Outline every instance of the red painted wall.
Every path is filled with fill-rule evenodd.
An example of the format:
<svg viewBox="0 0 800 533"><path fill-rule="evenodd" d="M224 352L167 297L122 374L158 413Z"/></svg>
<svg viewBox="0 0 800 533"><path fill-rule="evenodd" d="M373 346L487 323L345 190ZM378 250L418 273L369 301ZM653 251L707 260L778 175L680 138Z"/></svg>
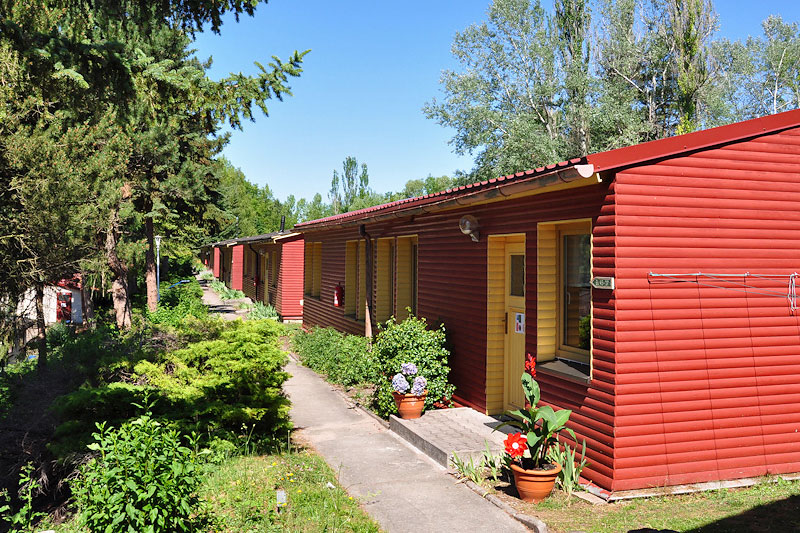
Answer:
<svg viewBox="0 0 800 533"><path fill-rule="evenodd" d="M276 285L271 285L271 279L256 278L263 275L266 255L259 255L248 246L244 245L243 260L249 263L248 274L243 274L243 292L251 299L267 303L265 291L268 291L269 301L284 320L301 320L303 313L303 274L304 244L303 237L299 236L294 238L280 241L276 243L254 245L253 250L262 250L268 254L278 253L278 273ZM255 261L258 256L258 269Z"/></svg>
<svg viewBox="0 0 800 533"><path fill-rule="evenodd" d="M647 276L651 273L789 274L800 270L800 133L797 129L620 172L616 179L616 392L617 396L614 489L620 490L800 471L800 316L790 311L786 297L788 279L772 280L742 277L727 281L682 276L683 282ZM729 290L697 284L693 281L725 287ZM772 290L777 296L760 294Z"/></svg>
<svg viewBox="0 0 800 533"><path fill-rule="evenodd" d="M593 381L583 385L539 373L545 403L574 410L571 426L587 441L589 461L585 476L601 487L615 491L800 471L800 312L792 313L787 302L788 279L750 277L724 281L688 277L679 282L648 273L708 273L788 275L800 269L800 128L620 171L603 185L392 221L366 225L371 237L419 235L419 314L445 323L452 346L452 379L463 402L481 410L485 405L486 240L475 244L458 232L457 220L467 212L479 218L482 235L525 232L527 247L527 324L536 324L536 222L593 217L593 276L615 277L616 291L593 291ZM363 333L363 325L331 305L332 288L344 279L344 241L358 238L357 226L306 232L306 241L323 241L322 298L305 300L305 325L330 325L352 333ZM536 352L536 330L528 327L526 350Z"/></svg>
<svg viewBox="0 0 800 533"><path fill-rule="evenodd" d="M418 314L427 318L430 324L444 322L451 347L451 380L457 387L457 400L485 412L487 259L486 234L525 233L527 252L527 324L536 324L536 224L541 221L593 218L595 238L594 268L604 275L614 275L614 188L604 184L570 190L470 207L462 209L367 225L367 230L372 238L418 234ZM586 438L589 460L585 475L603 488L611 485L613 461L614 374L614 302L610 294L595 290L594 304L597 311L594 324L595 368L594 380L582 385L540 373L544 401L561 408L574 410L571 426L581 438ZM305 297L304 326L333 326L342 331L363 335L364 325L331 304L334 287L345 280L345 240L359 239L357 226L304 233L306 242L322 241L322 271L320 299ZM482 239L477 244L461 233L458 226L459 218L467 213L478 217ZM528 327L526 337L526 351L536 353L536 327Z"/></svg>
<svg viewBox="0 0 800 533"><path fill-rule="evenodd" d="M276 308L283 319L288 320L301 320L303 315L304 252L304 240L301 235L291 240L281 240L278 244L281 248L278 287L276 294Z"/></svg>
<svg viewBox="0 0 800 533"><path fill-rule="evenodd" d="M220 275L220 270L221 258L220 249L215 246L212 250L211 269L212 267L214 277L219 279Z"/></svg>
<svg viewBox="0 0 800 533"><path fill-rule="evenodd" d="M254 301L258 301L258 287L256 283L257 272L256 267L258 254L254 251L254 247L247 245L243 245L243 255L242 284L243 288L241 289L247 297Z"/></svg>
<svg viewBox="0 0 800 533"><path fill-rule="evenodd" d="M243 267L244 245L236 245L231 247L230 246L231 254L230 288L234 290L243 290Z"/></svg>

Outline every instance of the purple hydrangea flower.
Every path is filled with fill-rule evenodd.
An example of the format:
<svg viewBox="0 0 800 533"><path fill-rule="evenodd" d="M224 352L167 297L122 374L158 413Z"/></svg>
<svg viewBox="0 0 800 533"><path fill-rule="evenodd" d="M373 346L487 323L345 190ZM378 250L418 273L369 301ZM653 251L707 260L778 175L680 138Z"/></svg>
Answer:
<svg viewBox="0 0 800 533"><path fill-rule="evenodd" d="M402 373L408 376L415 375L418 371L418 370L417 366L413 363L404 363L401 365L401 369Z"/></svg>
<svg viewBox="0 0 800 533"><path fill-rule="evenodd" d="M419 376L414 379L413 384L411 388L411 394L417 395L421 395L425 390L427 386L427 381L423 376Z"/></svg>
<svg viewBox="0 0 800 533"><path fill-rule="evenodd" d="M392 382L392 386L395 391L401 394L405 394L409 388L409 384L405 377L399 373L393 377Z"/></svg>

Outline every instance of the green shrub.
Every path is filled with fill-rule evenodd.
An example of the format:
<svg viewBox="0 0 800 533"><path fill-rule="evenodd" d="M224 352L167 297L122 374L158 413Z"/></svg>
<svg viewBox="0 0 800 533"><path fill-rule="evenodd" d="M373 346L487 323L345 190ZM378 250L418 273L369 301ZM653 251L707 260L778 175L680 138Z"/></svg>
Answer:
<svg viewBox="0 0 800 533"><path fill-rule="evenodd" d="M79 511L81 523L93 531L168 532L204 530L204 515L197 492L202 480L199 468L199 458L192 441L187 448L182 442L178 432L162 425L148 413L124 424L118 429L107 429L105 423L97 424L98 432L93 434L95 441L88 447L100 455L80 469L80 475L70 483Z"/></svg>
<svg viewBox="0 0 800 533"><path fill-rule="evenodd" d="M176 327L188 316L203 318L208 315L208 309L202 301L203 290L195 279L188 283L181 284L171 288L162 283L161 296L157 310L151 313L147 313L148 320L154 324Z"/></svg>
<svg viewBox="0 0 800 533"><path fill-rule="evenodd" d="M377 375L375 360L367 339L356 335L346 335L332 328L315 328L310 333L301 332L295 335L293 341L293 346L304 364L316 372L325 375L330 382L348 386L364 383L374 383Z"/></svg>
<svg viewBox="0 0 800 533"><path fill-rule="evenodd" d="M224 300L245 298L245 294L241 291L228 288L224 283L218 280L216 280L211 282L211 288Z"/></svg>
<svg viewBox="0 0 800 533"><path fill-rule="evenodd" d="M284 436L290 425L288 414L288 401L282 393L282 385L289 375L281 370L287 357L277 346L283 325L272 320L244 322L240 320L213 327L221 328L217 339L195 342L180 350L135 355L108 365L97 372L100 379L58 399L52 407L64 421L58 428L50 448L58 457L63 457L87 444L97 421L107 421L111 424L121 424L137 414L130 406L132 402L141 402L147 391L158 400L153 414L185 433L195 431L202 436L204 443L215 438L237 442L243 426L254 432L256 440L267 446L277 436Z"/></svg>
<svg viewBox="0 0 800 533"><path fill-rule="evenodd" d="M220 315L209 316L198 318L191 315L188 315L173 327L173 331L184 345L205 340L214 340L218 338L230 323L222 319Z"/></svg>
<svg viewBox="0 0 800 533"><path fill-rule="evenodd" d="M73 332L73 328L68 324L61 322L56 322L47 328L46 334L48 349L50 352L61 347L74 337Z"/></svg>
<svg viewBox="0 0 800 533"><path fill-rule="evenodd" d="M268 304L258 301L256 301L251 307L247 318L254 319L273 319L278 318L278 314L276 310L272 305Z"/></svg>
<svg viewBox="0 0 800 533"><path fill-rule="evenodd" d="M443 325L436 330L428 329L425 319L410 315L399 324L393 316L382 326L372 347L379 373L373 398L373 406L378 414L385 417L397 412L393 398L391 382L392 376L398 372L403 363L415 363L418 369L418 375L425 377L427 381L427 394L424 407L429 410L436 403L450 404L454 386L448 383L449 368L448 363L449 352L445 347L445 331Z"/></svg>

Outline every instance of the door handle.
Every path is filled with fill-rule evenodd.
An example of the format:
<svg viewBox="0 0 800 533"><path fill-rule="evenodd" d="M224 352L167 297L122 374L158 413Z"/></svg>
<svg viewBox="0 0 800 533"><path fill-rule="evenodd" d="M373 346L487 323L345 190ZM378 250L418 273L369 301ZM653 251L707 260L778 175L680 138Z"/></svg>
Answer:
<svg viewBox="0 0 800 533"><path fill-rule="evenodd" d="M504 316L504 329L506 336L508 333L508 312L506 312Z"/></svg>

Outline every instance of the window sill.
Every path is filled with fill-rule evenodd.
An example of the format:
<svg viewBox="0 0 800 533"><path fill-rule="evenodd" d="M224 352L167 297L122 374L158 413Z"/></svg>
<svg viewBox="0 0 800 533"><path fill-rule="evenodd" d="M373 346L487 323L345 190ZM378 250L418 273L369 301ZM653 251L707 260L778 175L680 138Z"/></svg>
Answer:
<svg viewBox="0 0 800 533"><path fill-rule="evenodd" d="M364 318L357 318L355 314L351 313L346 313L342 316L345 318L362 325L366 323Z"/></svg>
<svg viewBox="0 0 800 533"><path fill-rule="evenodd" d="M537 373L539 372L579 384L588 384L591 380L589 365L563 359L555 359L555 360L539 363L537 363L536 368Z"/></svg>

